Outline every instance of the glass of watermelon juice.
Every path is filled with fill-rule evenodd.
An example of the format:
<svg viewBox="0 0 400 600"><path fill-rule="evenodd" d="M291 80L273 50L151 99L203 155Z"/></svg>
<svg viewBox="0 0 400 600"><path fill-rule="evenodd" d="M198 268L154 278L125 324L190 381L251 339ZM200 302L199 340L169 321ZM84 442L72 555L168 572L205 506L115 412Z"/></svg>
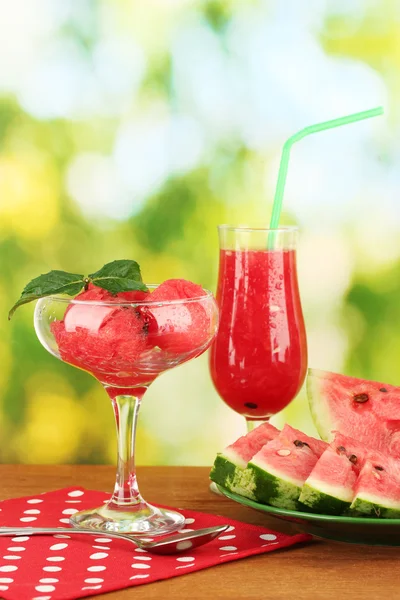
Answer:
<svg viewBox="0 0 400 600"><path fill-rule="evenodd" d="M138 488L135 466L135 432L140 403L150 384L163 372L202 354L209 346L218 327L218 309L212 293L184 280L170 280L159 286L148 286L149 292L123 292L114 297L103 289L93 287L73 299L63 296L51 296L40 299L36 306L34 319L36 332L42 345L56 357L90 373L103 385L111 400L117 425L118 455L116 482L111 499L103 506L75 513L70 520L73 526L151 536L162 535L179 529L184 524L184 517L177 512L152 506L143 499ZM163 300L166 289L172 292L173 300Z"/></svg>
<svg viewBox="0 0 400 600"><path fill-rule="evenodd" d="M293 227L274 229L239 227L220 225L219 230L220 252L217 297L220 313L220 325L210 353L210 369L213 382L221 398L234 410L245 417L250 431L256 421L267 419L281 410L296 397L304 381L307 365L307 343L298 285L296 262L297 229Z"/></svg>

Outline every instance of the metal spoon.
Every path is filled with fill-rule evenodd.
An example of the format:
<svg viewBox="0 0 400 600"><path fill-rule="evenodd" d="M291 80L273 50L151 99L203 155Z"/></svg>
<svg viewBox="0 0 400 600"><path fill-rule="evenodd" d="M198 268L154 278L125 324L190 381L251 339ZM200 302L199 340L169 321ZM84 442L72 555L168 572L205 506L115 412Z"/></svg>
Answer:
<svg viewBox="0 0 400 600"><path fill-rule="evenodd" d="M50 528L28 527L0 527L0 536L37 535L70 534L84 534L111 537L109 538L123 539L132 543L136 546L151 553L162 554L173 554L182 552L202 545L211 541L228 529L229 525L223 525L214 527L206 528L183 533L163 538L157 541L151 541L137 538L131 535L105 531L81 528Z"/></svg>

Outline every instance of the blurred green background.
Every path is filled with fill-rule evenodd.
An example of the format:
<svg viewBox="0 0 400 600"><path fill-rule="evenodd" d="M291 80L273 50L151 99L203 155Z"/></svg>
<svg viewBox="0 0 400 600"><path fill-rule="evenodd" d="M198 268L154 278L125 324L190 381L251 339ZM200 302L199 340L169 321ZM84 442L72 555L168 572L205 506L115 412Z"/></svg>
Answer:
<svg viewBox="0 0 400 600"><path fill-rule="evenodd" d="M241 0L209 1L171 0L0 0L0 461L19 463L113 463L116 451L112 409L102 389L90 376L54 359L38 344L32 325L33 306L22 307L9 324L6 313L29 279L52 268L87 273L118 257L138 260L147 283L174 277L185 277L215 290L218 265L217 225L222 222L268 225L282 142L291 134L308 124L384 104L386 116L307 138L294 148L286 192L284 223L297 223L302 231L298 252L300 284L308 334L310 366L400 384L400 205L397 198L400 181L400 3L396 0ZM206 355L158 378L143 402L138 435L138 464L210 464L218 450L244 432L244 421L223 404L213 389L208 372ZM274 421L281 425L285 420L312 433L313 429L304 392Z"/></svg>

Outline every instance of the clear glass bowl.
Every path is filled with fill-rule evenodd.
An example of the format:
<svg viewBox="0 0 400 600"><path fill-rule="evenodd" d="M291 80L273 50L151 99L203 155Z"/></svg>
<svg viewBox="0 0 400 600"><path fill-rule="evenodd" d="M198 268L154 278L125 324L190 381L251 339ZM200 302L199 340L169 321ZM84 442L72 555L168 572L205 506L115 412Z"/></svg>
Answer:
<svg viewBox="0 0 400 600"><path fill-rule="evenodd" d="M213 294L203 289L204 294L196 298L162 301L151 300L151 293L145 299L132 302L116 298L103 301L74 299L66 296L48 296L37 301L34 317L35 330L42 345L52 354L63 361L89 372L102 383L112 402L117 427L118 447L117 476L113 494L109 501L102 506L76 513L71 518L71 525L78 527L89 527L104 531L129 532L137 535L150 536L163 535L179 529L183 524L185 518L177 512L158 508L151 505L142 498L138 487L135 468L135 435L137 419L141 401L150 384L163 372L201 355L210 345L218 329L218 310ZM148 285L151 291L159 286Z"/></svg>

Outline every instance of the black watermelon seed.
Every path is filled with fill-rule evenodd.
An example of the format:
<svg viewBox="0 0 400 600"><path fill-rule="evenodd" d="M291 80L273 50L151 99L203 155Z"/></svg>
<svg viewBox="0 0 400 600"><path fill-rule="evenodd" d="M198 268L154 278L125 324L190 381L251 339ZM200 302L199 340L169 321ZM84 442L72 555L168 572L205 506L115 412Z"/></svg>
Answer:
<svg viewBox="0 0 400 600"><path fill-rule="evenodd" d="M309 444L300 440L296 440L293 442L296 447L300 447L300 448L304 446L310 447Z"/></svg>
<svg viewBox="0 0 400 600"><path fill-rule="evenodd" d="M357 462L357 456L354 454L353 454L349 457L349 461L353 463L354 464L358 463Z"/></svg>
<svg viewBox="0 0 400 600"><path fill-rule="evenodd" d="M248 402L243 405L251 409L255 409L258 408L258 405L254 403L250 402Z"/></svg>
<svg viewBox="0 0 400 600"><path fill-rule="evenodd" d="M374 467L375 469L379 471L383 471L385 469L381 466L378 465Z"/></svg>
<svg viewBox="0 0 400 600"><path fill-rule="evenodd" d="M337 447L337 452L340 454L344 454L346 452L346 448L344 446L341 446Z"/></svg>
<svg viewBox="0 0 400 600"><path fill-rule="evenodd" d="M354 397L354 401L358 403L364 403L368 401L369 399L369 397L367 393L359 393L361 394L356 394Z"/></svg>
<svg viewBox="0 0 400 600"><path fill-rule="evenodd" d="M384 393L386 393L389 391L385 388L383 387L378 390Z"/></svg>

